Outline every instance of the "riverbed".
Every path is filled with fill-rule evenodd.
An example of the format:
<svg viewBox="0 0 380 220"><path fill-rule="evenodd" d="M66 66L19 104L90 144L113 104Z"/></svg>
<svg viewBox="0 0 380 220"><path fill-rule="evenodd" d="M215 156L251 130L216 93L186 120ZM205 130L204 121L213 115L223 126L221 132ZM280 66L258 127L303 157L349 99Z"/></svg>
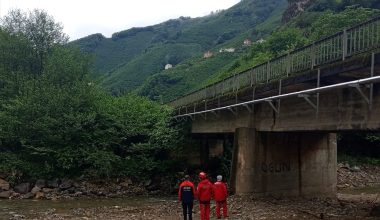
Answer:
<svg viewBox="0 0 380 220"><path fill-rule="evenodd" d="M49 218L54 219L54 217L61 218L66 218L70 219L75 218L82 219L80 218L86 219L86 216L96 216L96 209L106 209L115 210L128 208L143 208L148 206L166 201L175 200L172 198L159 198L138 196L140 197L120 198L86 198L59 200L54 201L50 200L0 200L0 219L40 219Z"/></svg>
<svg viewBox="0 0 380 220"><path fill-rule="evenodd" d="M134 219L148 219L161 220L182 219L181 214L181 208L180 204L175 197L150 197L139 196L128 198L80 198L68 200L49 201L47 200L0 200L0 219ZM351 189L339 191L336 198L319 199L313 198L275 198L271 197L263 198L257 198L253 196L232 196L228 199L229 207L229 219L318 219L322 218L327 219L352 219L353 217L357 219L380 219L375 213L372 213L374 207L380 206L380 186ZM195 202L194 211L194 219L199 219L199 208L197 202ZM213 203L211 206L211 213L212 219L215 219L215 207Z"/></svg>

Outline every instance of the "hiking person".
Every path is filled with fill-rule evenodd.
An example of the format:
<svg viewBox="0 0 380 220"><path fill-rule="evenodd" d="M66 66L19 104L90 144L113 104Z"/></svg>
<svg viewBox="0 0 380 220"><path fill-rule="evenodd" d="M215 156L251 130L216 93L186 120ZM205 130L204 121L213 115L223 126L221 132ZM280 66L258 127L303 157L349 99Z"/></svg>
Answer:
<svg viewBox="0 0 380 220"><path fill-rule="evenodd" d="M222 177L223 176L219 175L217 177L217 182L214 183L213 187L214 195L214 199L216 203L216 216L219 220L221 217L220 209L223 208L223 217L226 218L228 217L227 208L227 199L228 193L226 184L223 182L222 181Z"/></svg>
<svg viewBox="0 0 380 220"><path fill-rule="evenodd" d="M213 185L207 178L207 177L206 173L200 171L199 176L200 181L197 187L197 194L199 202L200 210L201 220L209 220L210 218L210 200L212 199L213 193Z"/></svg>
<svg viewBox="0 0 380 220"><path fill-rule="evenodd" d="M182 203L183 212L184 220L187 220L187 216L189 220L192 220L192 213L193 205L193 201L196 196L196 193L194 185L190 180L190 176L189 175L185 175L184 180L180 185L178 193L179 199Z"/></svg>

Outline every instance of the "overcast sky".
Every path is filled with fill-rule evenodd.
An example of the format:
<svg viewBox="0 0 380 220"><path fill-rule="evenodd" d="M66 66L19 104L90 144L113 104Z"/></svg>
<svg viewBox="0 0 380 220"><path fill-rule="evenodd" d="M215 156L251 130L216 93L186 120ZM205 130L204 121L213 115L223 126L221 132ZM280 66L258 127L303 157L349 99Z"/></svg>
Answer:
<svg viewBox="0 0 380 220"><path fill-rule="evenodd" d="M196 17L208 15L212 11L229 8L241 0L101 0L7 0L0 0L0 16L4 16L11 8L19 8L25 10L33 9L37 8L45 10L54 17L55 21L63 24L65 33L69 35L71 40L74 40L95 33L101 33L107 37L111 37L112 33L128 29L132 27L142 27L160 23L169 19L185 16Z"/></svg>

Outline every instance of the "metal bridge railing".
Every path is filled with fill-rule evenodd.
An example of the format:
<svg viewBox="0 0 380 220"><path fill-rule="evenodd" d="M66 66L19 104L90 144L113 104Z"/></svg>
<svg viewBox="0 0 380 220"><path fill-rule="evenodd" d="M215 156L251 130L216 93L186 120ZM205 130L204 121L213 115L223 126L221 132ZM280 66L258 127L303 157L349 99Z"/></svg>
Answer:
<svg viewBox="0 0 380 220"><path fill-rule="evenodd" d="M292 74L316 68L322 65L345 59L354 55L380 47L380 17L378 17L335 34L306 46L293 51L290 53L271 60L266 63L256 66L248 70L230 77L172 101L168 104L175 108L186 106L202 101L211 99L231 92L235 92L245 88L259 84L266 83L277 79L286 77Z"/></svg>

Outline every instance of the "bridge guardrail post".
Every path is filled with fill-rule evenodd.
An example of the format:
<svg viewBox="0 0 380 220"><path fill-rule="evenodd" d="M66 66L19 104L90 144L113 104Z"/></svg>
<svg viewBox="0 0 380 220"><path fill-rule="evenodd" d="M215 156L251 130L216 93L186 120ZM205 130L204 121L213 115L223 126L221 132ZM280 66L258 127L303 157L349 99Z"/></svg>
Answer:
<svg viewBox="0 0 380 220"><path fill-rule="evenodd" d="M310 50L311 50L310 59L311 57L311 70L313 70L316 63L316 59L315 48L315 44L313 43Z"/></svg>
<svg viewBox="0 0 380 220"><path fill-rule="evenodd" d="M270 61L267 62L266 75L266 81L268 84L269 80L270 66Z"/></svg>
<svg viewBox="0 0 380 220"><path fill-rule="evenodd" d="M290 73L290 53L287 54L286 63L286 73L287 75L286 76L288 77Z"/></svg>
<svg viewBox="0 0 380 220"><path fill-rule="evenodd" d="M344 62L347 56L348 46L348 42L347 29L345 29L343 30L342 41L342 49L343 53L342 55L342 59Z"/></svg>

